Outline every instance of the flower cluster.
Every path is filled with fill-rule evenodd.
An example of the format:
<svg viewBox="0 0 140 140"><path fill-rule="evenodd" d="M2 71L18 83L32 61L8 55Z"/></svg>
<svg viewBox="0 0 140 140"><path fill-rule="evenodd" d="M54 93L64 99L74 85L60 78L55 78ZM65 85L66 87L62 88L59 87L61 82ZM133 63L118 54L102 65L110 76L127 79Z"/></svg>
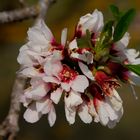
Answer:
<svg viewBox="0 0 140 140"><path fill-rule="evenodd" d="M23 76L28 78L28 83L21 97L21 101L26 108L27 108L24 114L25 121L32 123L37 122L43 114L48 114L48 121L51 127L53 126L56 120L56 114L54 106L59 103L61 97L63 94L65 112L67 121L72 125L75 121L75 117L77 113L84 123L99 122L103 125L113 128L123 115L123 110L122 101L116 89L121 86L120 85L119 81L130 84L133 89L133 85L140 84L139 71L140 58L137 58L139 54L136 50L127 48L129 41L129 32L121 33L117 33L117 29L121 21L128 13L128 12L121 18L115 28L114 21L110 21L105 24L104 25L102 13L96 9L92 14L87 14L81 17L76 27L74 36L72 40L68 42L67 39L67 29L63 29L61 37L61 43L57 42L49 28L45 24L43 20L40 20L37 25L29 29L28 34L28 41L25 45L21 47L19 55L17 59L22 68L18 72Z"/></svg>

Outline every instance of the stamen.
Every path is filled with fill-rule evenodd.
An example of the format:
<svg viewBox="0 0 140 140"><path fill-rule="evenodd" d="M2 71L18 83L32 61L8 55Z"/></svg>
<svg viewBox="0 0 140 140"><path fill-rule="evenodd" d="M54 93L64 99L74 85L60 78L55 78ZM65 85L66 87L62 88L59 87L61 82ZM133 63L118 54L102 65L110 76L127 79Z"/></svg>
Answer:
<svg viewBox="0 0 140 140"><path fill-rule="evenodd" d="M130 83L130 87L134 96L137 101L138 97L133 85Z"/></svg>

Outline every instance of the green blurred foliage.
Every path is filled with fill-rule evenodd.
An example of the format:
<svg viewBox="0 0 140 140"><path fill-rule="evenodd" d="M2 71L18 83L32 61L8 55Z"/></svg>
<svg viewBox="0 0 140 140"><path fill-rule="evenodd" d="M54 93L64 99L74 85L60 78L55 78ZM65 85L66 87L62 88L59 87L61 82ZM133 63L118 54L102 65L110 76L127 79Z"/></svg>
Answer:
<svg viewBox="0 0 140 140"><path fill-rule="evenodd" d="M34 124L29 124L24 121L22 116L25 109L23 107L20 119L20 131L17 140L74 140L80 139L83 140L97 140L125 140L123 139L132 140L139 140L140 138L140 100L135 100L131 94L131 90L126 86L123 85L119 92L124 102L124 115L120 122L112 131L106 127L101 126L101 124L92 123L90 125L82 123L78 116L76 119L76 123L71 126L66 122L64 111L63 103L63 99L61 99L61 103L56 107L57 115L57 119L56 123L54 127L50 128L47 121L47 116L45 116L38 122ZM57 0L57 2L50 7L47 13L47 17L46 22L53 32L56 38L60 41L60 37L61 31L64 27L68 27L68 39L70 40L73 35L75 27L79 19L79 17L89 12L91 12L96 8L102 11L106 20L112 16L108 8L110 4L114 4L118 6L122 10L126 10L133 7L137 10L137 15L129 30L131 35L131 39L129 47L134 47L139 50L140 42L140 29L139 27L140 23L140 19L137 17L140 17L140 0L110 0L106 1L100 0ZM1 25L0 26L0 95L0 121L2 122L8 111L10 99L10 93L15 76L15 72L18 70L19 66L16 61L16 56L17 58L19 48L26 42L27 32L28 28L33 25L35 19L31 19L26 21ZM0 0L0 11L7 10L15 9L20 7L18 0ZM27 3L30 5L37 3L37 0L27 0ZM139 95L140 88L136 87L136 91Z"/></svg>

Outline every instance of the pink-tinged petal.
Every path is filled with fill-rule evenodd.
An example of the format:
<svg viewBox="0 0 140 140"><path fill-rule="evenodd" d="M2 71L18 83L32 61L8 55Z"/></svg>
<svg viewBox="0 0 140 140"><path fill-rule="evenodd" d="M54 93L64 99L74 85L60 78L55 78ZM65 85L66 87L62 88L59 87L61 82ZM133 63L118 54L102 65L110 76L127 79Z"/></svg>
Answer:
<svg viewBox="0 0 140 140"><path fill-rule="evenodd" d="M29 109L28 107L24 114L24 118L27 122L32 123L34 123L38 121L41 117L41 113L39 113L37 112L35 104L31 104L29 107Z"/></svg>
<svg viewBox="0 0 140 140"><path fill-rule="evenodd" d="M86 65L81 62L78 63L80 68L84 75L88 77L89 79L94 80L95 80L95 79L92 73L88 68Z"/></svg>
<svg viewBox="0 0 140 140"><path fill-rule="evenodd" d="M120 110L116 112L117 116L117 119L112 121L109 121L107 125L107 126L112 129L113 128L116 126L116 122L117 124L120 120L123 114L123 108L120 109Z"/></svg>
<svg viewBox="0 0 140 140"><path fill-rule="evenodd" d="M99 120L100 122L99 117L96 111L92 100L91 100L89 104L88 105L89 109L89 113L92 114L90 115L94 117L94 122L99 122Z"/></svg>
<svg viewBox="0 0 140 140"><path fill-rule="evenodd" d="M31 86L34 88L35 88L40 85L45 83L44 82L42 79L42 77L32 77L30 81Z"/></svg>
<svg viewBox="0 0 140 140"><path fill-rule="evenodd" d="M108 99L111 103L113 107L116 111L120 110L122 107L122 101L119 95L115 89L113 89L112 94L112 95L106 97L106 101L107 99L108 97Z"/></svg>
<svg viewBox="0 0 140 140"><path fill-rule="evenodd" d="M77 49L78 48L76 39L75 39L69 43L69 48L70 50Z"/></svg>
<svg viewBox="0 0 140 140"><path fill-rule="evenodd" d="M53 37L53 35L51 31L42 19L40 22L40 24L41 30L47 40L51 40Z"/></svg>
<svg viewBox="0 0 140 140"><path fill-rule="evenodd" d="M75 120L76 113L76 109L74 108L71 110L68 109L66 105L65 106L65 112L66 118L69 123L70 124L74 124Z"/></svg>
<svg viewBox="0 0 140 140"><path fill-rule="evenodd" d="M24 45L18 50L21 52L25 51L29 49L28 43Z"/></svg>
<svg viewBox="0 0 140 140"><path fill-rule="evenodd" d="M121 50L121 46L123 48L126 48L128 46L130 38L130 34L127 32L126 32L120 41L119 40L116 44Z"/></svg>
<svg viewBox="0 0 140 140"><path fill-rule="evenodd" d="M79 105L83 102L82 97L81 99L81 94L72 90L70 91L68 96L65 96L65 105L68 106L66 107L70 109Z"/></svg>
<svg viewBox="0 0 140 140"><path fill-rule="evenodd" d="M43 20L40 20L35 26L29 29L27 33L28 33L28 37L29 41L37 42L41 42L48 43L49 40L50 42L53 38L53 36L50 30L45 24Z"/></svg>
<svg viewBox="0 0 140 140"><path fill-rule="evenodd" d="M93 28L93 32L95 32L96 33L101 31L104 25L103 20L103 15L100 11L99 12L96 8L92 14L92 15L95 19L96 16L97 19L95 24Z"/></svg>
<svg viewBox="0 0 140 140"><path fill-rule="evenodd" d="M61 85L62 89L66 91L67 92L69 92L70 91L71 83L63 83L62 81Z"/></svg>
<svg viewBox="0 0 140 140"><path fill-rule="evenodd" d="M88 87L89 83L89 82L86 77L82 75L78 75L73 81L71 86L73 90L77 91L78 92L84 92L87 87Z"/></svg>
<svg viewBox="0 0 140 140"><path fill-rule="evenodd" d="M48 121L50 126L52 127L54 124L56 120L56 114L54 106L52 105L50 110L48 114Z"/></svg>
<svg viewBox="0 0 140 140"><path fill-rule="evenodd" d="M86 30L92 31L96 33L101 31L103 27L104 23L103 25L103 16L101 12L96 9L95 10L92 14L86 14L86 15L81 17L79 23L78 24L81 29L83 34L86 34Z"/></svg>
<svg viewBox="0 0 140 140"><path fill-rule="evenodd" d="M29 41L27 44L29 49L32 51L37 53L42 56L48 56L50 52L49 53L50 46L51 48L49 41L48 43L40 42L37 43L32 41Z"/></svg>
<svg viewBox="0 0 140 140"><path fill-rule="evenodd" d="M86 62L87 62L87 57L85 53L81 54L78 54L78 59L83 61Z"/></svg>
<svg viewBox="0 0 140 140"><path fill-rule="evenodd" d="M88 111L89 111L88 108L88 106L84 103L80 105L78 110L78 114L81 119L84 123L91 123L92 122L92 118Z"/></svg>
<svg viewBox="0 0 140 140"><path fill-rule="evenodd" d="M49 83L53 83L60 84L59 80L57 78L50 76L45 76L42 78L45 82Z"/></svg>
<svg viewBox="0 0 140 140"><path fill-rule="evenodd" d="M104 106L104 103L99 101L99 103L97 109L97 110L101 124L105 126L107 125L109 121L108 114Z"/></svg>
<svg viewBox="0 0 140 140"><path fill-rule="evenodd" d="M32 60L29 55L28 56L26 49L24 52L24 50L20 52L17 58L18 63L25 66L32 66L34 64Z"/></svg>
<svg viewBox="0 0 140 140"><path fill-rule="evenodd" d="M136 49L127 49L125 53L126 56L128 60L129 65L130 64L137 64L135 65L140 64L140 58L136 58L139 56L140 52L135 50Z"/></svg>
<svg viewBox="0 0 140 140"><path fill-rule="evenodd" d="M118 117L116 121L117 122L119 122L122 117L124 112L123 107L118 111L117 112Z"/></svg>
<svg viewBox="0 0 140 140"><path fill-rule="evenodd" d="M46 89L46 86L42 84L43 85L40 85L35 88L31 89L27 89L25 93L24 94L26 97L34 100L39 100L44 97L47 93L49 89L49 85Z"/></svg>
<svg viewBox="0 0 140 140"><path fill-rule="evenodd" d="M51 61L47 62L44 66L44 70L46 74L46 75L51 76L56 76L61 72L63 67L62 66L61 62L58 61L58 62L53 63Z"/></svg>
<svg viewBox="0 0 140 140"><path fill-rule="evenodd" d="M51 54L51 59L52 63L58 63L56 62L60 63L59 60L60 62L63 58L62 51L54 50L52 56ZM60 66L61 68L61 65Z"/></svg>
<svg viewBox="0 0 140 140"><path fill-rule="evenodd" d="M50 110L52 105L52 101L49 99L43 99L41 100L36 102L36 107L37 111L42 113L43 114L47 114Z"/></svg>
<svg viewBox="0 0 140 140"><path fill-rule="evenodd" d="M21 74L22 76L31 77L29 78L36 77L41 77L42 75L43 74L38 71L33 67L28 67L26 68L25 68L17 73Z"/></svg>
<svg viewBox="0 0 140 140"><path fill-rule="evenodd" d="M110 119L112 121L116 120L118 117L115 110L113 108L110 104L110 102L107 102L107 99L106 102L105 101L104 106L107 112L108 112L108 116Z"/></svg>
<svg viewBox="0 0 140 140"><path fill-rule="evenodd" d="M35 51L28 50L27 54L28 54L33 62L31 63L33 63L32 66L35 65L42 64L44 60L45 59L41 56L41 52L40 54L37 52L33 52Z"/></svg>
<svg viewBox="0 0 140 140"><path fill-rule="evenodd" d="M58 104L58 103L60 100L63 90L61 88L57 88L56 90L51 93L50 99L56 104Z"/></svg>
<svg viewBox="0 0 140 140"><path fill-rule="evenodd" d="M67 28L65 28L62 30L61 37L61 43L64 47L65 46L67 38Z"/></svg>
<svg viewBox="0 0 140 140"><path fill-rule="evenodd" d="M21 95L20 98L20 102L24 104L23 105L24 107L28 107L28 106L32 101L33 100L25 97L27 96Z"/></svg>
<svg viewBox="0 0 140 140"><path fill-rule="evenodd" d="M109 129L110 128L111 129L115 127L116 125L116 121L109 121L107 125Z"/></svg>
<svg viewBox="0 0 140 140"><path fill-rule="evenodd" d="M85 57L84 58L80 56L77 52L72 52L70 56L71 58L74 58L79 60L83 60L84 61L85 60ZM84 59L84 60L83 60Z"/></svg>

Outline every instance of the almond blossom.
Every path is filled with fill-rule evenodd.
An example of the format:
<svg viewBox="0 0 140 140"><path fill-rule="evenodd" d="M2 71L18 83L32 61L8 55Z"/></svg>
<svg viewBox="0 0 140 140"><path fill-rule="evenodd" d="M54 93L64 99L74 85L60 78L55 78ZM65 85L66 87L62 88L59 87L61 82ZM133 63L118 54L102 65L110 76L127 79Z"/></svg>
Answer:
<svg viewBox="0 0 140 140"><path fill-rule="evenodd" d="M94 63L93 62L94 53L93 53L91 48L88 45L81 49L82 48L78 48L78 44L77 40L81 38L86 36L88 30L91 34L91 38L90 38L92 42L93 46L94 45L102 29L104 24L103 21L103 16L101 12L96 9L92 14L86 14L86 15L81 17L76 28L74 39L69 43L69 47L70 55L72 58L80 60L86 62L88 64Z"/></svg>
<svg viewBox="0 0 140 140"><path fill-rule="evenodd" d="M55 123L56 117L53 100L50 99L50 93L54 94L55 90L55 87L49 83L47 83L43 81L43 77L45 76L44 67L45 62L50 60L55 61L61 60L63 59L63 55L62 54L64 46L66 42L66 29L62 31L62 39L61 37L62 44L57 44L51 32L47 26L45 25L44 21L40 20L38 24L31 28L28 32L28 40L29 40L20 50L20 51L19 55L17 59L20 64L21 64L21 68L19 72L22 76L30 78L29 84L29 88L25 89L24 93L21 97L21 101L26 108L27 106L27 109L24 114L24 116L25 120L31 123L33 123L39 120L43 114L48 114L48 120L51 127Z"/></svg>
<svg viewBox="0 0 140 140"><path fill-rule="evenodd" d="M75 33L71 41L67 41L67 31L66 27L62 32L61 37L61 43L58 43L55 39L52 33L42 20L28 31L28 42L21 47L17 60L21 66L21 68L18 72L29 80L21 97L21 101L26 108L27 108L24 114L24 119L28 122L33 123L38 121L44 114L48 114L48 121L51 127L53 126L56 120L56 114L54 106L60 102L62 94L64 98L64 106L66 118L69 124L75 124L76 113L84 123L90 123L94 120L96 123L100 122L103 126L107 126L112 129L120 120L123 115L123 102L117 90L117 89L121 87L121 82L128 83L130 84L134 93L135 91L133 85L140 85L140 65L139 67L140 62L139 53L134 49L128 49L127 47L129 43L130 36L128 32L124 31L128 25L124 25L128 22L121 23L124 27L124 30L117 30L120 25L121 20L132 15L134 11L132 9L122 16L119 15L120 20L115 21L111 20L104 24L102 13L96 9L92 14L87 14L80 18L75 30Z"/></svg>

